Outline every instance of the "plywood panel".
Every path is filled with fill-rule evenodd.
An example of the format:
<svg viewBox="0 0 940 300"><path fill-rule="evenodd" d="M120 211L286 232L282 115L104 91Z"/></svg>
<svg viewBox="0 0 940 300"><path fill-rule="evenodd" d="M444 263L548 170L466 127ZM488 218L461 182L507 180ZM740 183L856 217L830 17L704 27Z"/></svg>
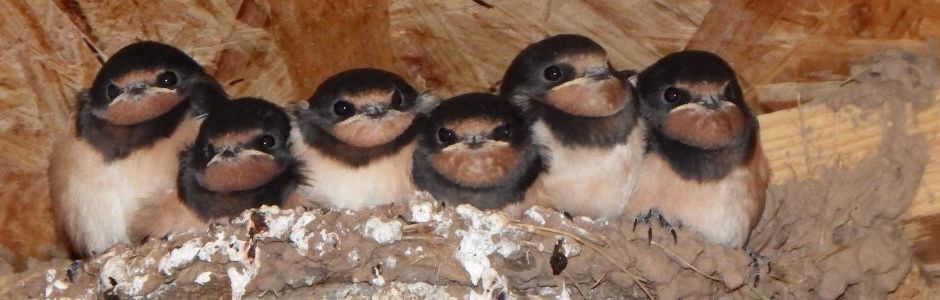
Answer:
<svg viewBox="0 0 940 300"><path fill-rule="evenodd" d="M712 4L707 1L692 1L510 1L492 2L492 9L469 1L395 1L390 8L395 56L401 61L412 78L442 93L447 94L486 90L496 85L512 59L520 49L549 35L564 33L578 33L593 38L607 48L613 64L619 68L637 69L652 63L664 54L683 48Z"/></svg>
<svg viewBox="0 0 940 300"><path fill-rule="evenodd" d="M293 98L299 99L310 97L318 83L334 73L351 68L371 67L387 69L398 72L397 66L394 62L391 48L389 22L388 1L350 1L280 1L271 3L271 16L275 22L271 22L269 33L275 37L284 60L288 66L287 70L293 80Z"/></svg>
<svg viewBox="0 0 940 300"><path fill-rule="evenodd" d="M845 79L849 74L849 67L861 58L869 56L886 48L902 48L921 53L931 52L931 48L927 41L940 35L935 25L939 16L932 10L937 4L931 1L902 1L880 0L863 1L819 0L773 1L716 0L711 10L688 45L687 49L698 49L714 51L731 61L743 80L746 92L752 100L751 87L767 83L827 81Z"/></svg>

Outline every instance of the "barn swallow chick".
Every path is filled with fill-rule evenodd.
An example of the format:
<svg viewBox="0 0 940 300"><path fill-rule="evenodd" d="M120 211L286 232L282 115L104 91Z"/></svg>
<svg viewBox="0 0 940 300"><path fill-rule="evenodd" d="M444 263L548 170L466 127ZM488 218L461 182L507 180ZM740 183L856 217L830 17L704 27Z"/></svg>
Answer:
<svg viewBox="0 0 940 300"><path fill-rule="evenodd" d="M213 106L228 100L224 91L193 59L174 47L154 42L139 42L124 47L112 56L102 67L89 90L79 95L76 124L72 135L59 141L54 148L49 167L51 194L58 219L70 240L77 255L86 256L101 252L118 243L128 243L129 214L147 203L142 200L174 189L179 151L194 140L198 129L199 117L209 112Z"/></svg>
<svg viewBox="0 0 940 300"><path fill-rule="evenodd" d="M217 108L204 121L194 144L180 155L180 165L177 197L166 197L153 207L146 207L138 212L132 238L141 239L147 236L158 237L171 233L204 226L211 219L233 217L250 208L255 208L265 205L291 206L289 201L297 186L303 182L300 172L301 164L292 154L289 140L291 128L289 117L285 111L276 105L261 99L243 98L234 100Z"/></svg>
<svg viewBox="0 0 940 300"><path fill-rule="evenodd" d="M686 51L668 55L638 74L637 86L641 100L641 112L648 125L647 152L642 165L644 175L639 181L636 196L630 203L627 214L637 217L637 221L651 224L650 220L658 221L671 230L675 240L675 228L682 226L699 233L708 241L735 247L744 245L763 211L766 190L770 176L769 168L758 139L758 122L744 101L735 73L727 63L715 54L699 51Z"/></svg>
<svg viewBox="0 0 940 300"><path fill-rule="evenodd" d="M325 80L307 101L299 104L296 113L296 128L293 137L296 154L310 164L303 175L311 181L311 186L300 189L303 196L311 201L313 205L344 209L358 209L369 206L391 203L412 195L415 189L411 179L412 155L416 146L416 137L425 122L425 114L433 107L433 101L419 96L415 89L399 76L386 71L374 69L354 69L339 73Z"/></svg>
<svg viewBox="0 0 940 300"><path fill-rule="evenodd" d="M500 90L501 95L522 109L527 116L534 118L533 132L536 141L546 149L547 172L539 177L537 184L544 189L544 196L532 203L549 206L573 214L597 218L612 218L620 215L634 188L637 167L642 157L643 124L639 122L634 91L625 78L630 72L616 72L609 63L606 51L591 39L578 35L556 35L528 46L514 59L504 76Z"/></svg>
<svg viewBox="0 0 940 300"><path fill-rule="evenodd" d="M454 206L467 203L482 209L497 209L522 200L529 188L543 169L538 150L531 137L530 126L516 107L494 95L481 93L463 94L446 100L431 113L429 124L419 138L418 148L414 155L414 168L412 172L415 183L418 188L429 192L437 199Z"/></svg>

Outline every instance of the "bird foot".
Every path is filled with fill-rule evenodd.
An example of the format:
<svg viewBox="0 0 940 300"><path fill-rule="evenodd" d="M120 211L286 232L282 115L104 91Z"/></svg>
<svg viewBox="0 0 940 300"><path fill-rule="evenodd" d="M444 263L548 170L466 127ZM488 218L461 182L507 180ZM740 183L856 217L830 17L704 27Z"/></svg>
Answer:
<svg viewBox="0 0 940 300"><path fill-rule="evenodd" d="M677 233L679 226L672 224L674 223L669 221L656 209L651 209L645 213L641 213L634 218L633 231L635 232L636 228L639 223L644 223L647 227L648 244L651 244L652 240L654 223L658 222L660 227L668 230L672 237L674 244L677 244Z"/></svg>
<svg viewBox="0 0 940 300"><path fill-rule="evenodd" d="M75 282L82 273L84 264L83 260L76 260L66 268L66 276L69 282Z"/></svg>
<svg viewBox="0 0 940 300"><path fill-rule="evenodd" d="M751 268L751 272L750 276L752 281L752 287L757 287L760 281L762 273L770 274L770 262L768 258L753 250L747 249L747 253L750 259L749 265L747 266ZM764 268L766 265L766 272L764 272Z"/></svg>

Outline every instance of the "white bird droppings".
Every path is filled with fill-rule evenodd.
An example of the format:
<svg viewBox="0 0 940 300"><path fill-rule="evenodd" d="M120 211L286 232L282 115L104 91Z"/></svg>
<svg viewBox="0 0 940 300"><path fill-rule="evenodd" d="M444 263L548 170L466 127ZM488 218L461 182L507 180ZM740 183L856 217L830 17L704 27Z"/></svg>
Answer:
<svg viewBox="0 0 940 300"><path fill-rule="evenodd" d="M194 239L184 243L181 247L173 250L161 259L159 265L159 270L166 275L171 275L172 271L177 268L192 262L200 252L202 244L200 239Z"/></svg>
<svg viewBox="0 0 940 300"><path fill-rule="evenodd" d="M388 222L384 222L377 218L373 217L368 220L362 232L363 235L372 237L375 241L381 244L385 244L400 240L402 237L402 223L396 220Z"/></svg>
<svg viewBox="0 0 940 300"><path fill-rule="evenodd" d="M203 285L211 281L211 275L212 273L207 271L199 274L194 281L196 284Z"/></svg>
<svg viewBox="0 0 940 300"><path fill-rule="evenodd" d="M315 215L310 212L304 212L296 221L292 227L289 238L293 245L300 255L306 255L309 248L308 242L310 237L307 233L306 226L315 219Z"/></svg>

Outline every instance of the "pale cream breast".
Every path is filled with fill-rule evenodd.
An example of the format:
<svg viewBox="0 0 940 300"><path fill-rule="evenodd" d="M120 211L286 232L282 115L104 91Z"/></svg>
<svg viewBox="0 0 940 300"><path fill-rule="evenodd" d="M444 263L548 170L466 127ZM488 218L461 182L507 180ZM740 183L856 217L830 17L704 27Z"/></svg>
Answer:
<svg viewBox="0 0 940 300"><path fill-rule="evenodd" d="M415 188L411 179L412 157L416 147L415 141L407 145L394 154L374 160L366 165L356 168L328 156L324 153L304 143L299 130L295 128L291 135L294 152L305 164L303 172L307 182L299 188L299 195L309 202L309 206L315 206L357 210L366 207L387 204L400 201L414 194Z"/></svg>
<svg viewBox="0 0 940 300"><path fill-rule="evenodd" d="M762 181L761 174L751 171L750 166L742 166L734 170L724 178L718 181L702 183L683 179L658 155L647 155L642 166L644 174L638 181L636 194L627 209L626 214L631 217L656 208L669 222L678 222L682 227L699 233L708 241L734 247L741 246L746 242L750 229L763 207L763 190L753 182Z"/></svg>
<svg viewBox="0 0 940 300"><path fill-rule="evenodd" d="M128 229L131 216L141 207L146 206L146 200L175 189L178 166L178 153L195 139L200 122L187 117L169 138L157 141L153 146L135 151L126 158L107 163L101 154L85 141L78 139L72 134L60 141L54 148L49 167L51 193L58 218L77 251L85 254L100 253L118 243L129 243Z"/></svg>
<svg viewBox="0 0 940 300"><path fill-rule="evenodd" d="M153 197L142 202L142 206L132 216L132 222L130 222L128 232L129 237L132 242L139 242L148 237L155 238L161 238L169 234L187 232L204 231L208 228L208 224L202 221L196 213L191 209L180 199L176 190L170 190L163 194Z"/></svg>
<svg viewBox="0 0 940 300"><path fill-rule="evenodd" d="M540 121L532 127L537 142L547 147L549 170L537 179L545 195L540 201L559 210L566 211L575 215L581 215L593 218L610 218L619 216L634 192L639 164L642 157L644 126L639 122L627 137L627 143L608 148L571 147L563 145L553 135L545 123Z"/></svg>

